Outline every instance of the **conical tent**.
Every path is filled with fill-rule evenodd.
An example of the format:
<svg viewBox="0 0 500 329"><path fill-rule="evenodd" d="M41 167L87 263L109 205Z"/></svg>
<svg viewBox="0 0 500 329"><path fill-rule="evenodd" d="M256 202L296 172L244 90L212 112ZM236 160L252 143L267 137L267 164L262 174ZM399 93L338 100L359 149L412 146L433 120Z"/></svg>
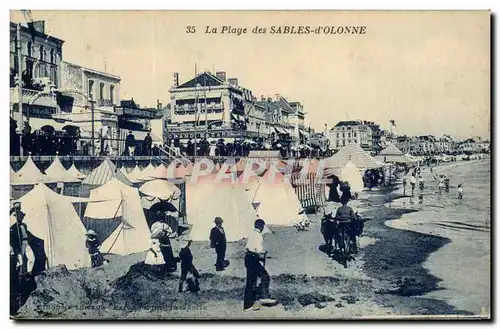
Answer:
<svg viewBox="0 0 500 329"><path fill-rule="evenodd" d="M94 186L101 186L109 182L114 178L116 178L123 183L127 185L132 186L132 182L119 170L117 170L115 165L111 161L108 157L103 162L88 175L81 183Z"/></svg>
<svg viewBox="0 0 500 329"><path fill-rule="evenodd" d="M140 181L147 181L152 180L154 179L155 171L155 167L151 164L153 163L149 163L149 165L141 171L141 174L135 178Z"/></svg>
<svg viewBox="0 0 500 329"><path fill-rule="evenodd" d="M109 182L102 186L91 191L88 205L85 214L86 217L100 219L112 219L112 213L122 217L122 221L114 231L103 243L101 248L101 252L123 255L139 252L149 249L149 243L150 233L142 207L140 196L137 189L124 184L116 178L112 178Z"/></svg>
<svg viewBox="0 0 500 329"><path fill-rule="evenodd" d="M284 175L276 170L268 170L261 178L255 193L255 197L251 202L260 203L257 211L258 217L264 220L268 225L292 225L298 222L300 218L299 214L301 207L300 202L293 188L290 183L284 179Z"/></svg>
<svg viewBox="0 0 500 329"><path fill-rule="evenodd" d="M37 184L31 191L19 199L22 211L26 214L24 221L27 225L29 231L34 235L44 241L45 252L47 256L48 266L53 267L63 264L69 269L88 267L90 263L88 252L85 246L86 235L86 230L73 206L72 201L78 199L61 195L54 192L43 184Z"/></svg>
<svg viewBox="0 0 500 329"><path fill-rule="evenodd" d="M414 162L414 160L408 154L404 154L402 151L397 148L397 146L392 143L391 143L375 157L378 160L382 162L393 163L405 163Z"/></svg>
<svg viewBox="0 0 500 329"><path fill-rule="evenodd" d="M364 188L364 184L361 173L355 165L350 161L342 169L339 176L339 179L344 182L346 181L349 182L351 192L358 192L356 193L362 192Z"/></svg>
<svg viewBox="0 0 500 329"><path fill-rule="evenodd" d="M253 223L257 218L252 206L243 188L237 184L232 184L226 180L220 183L215 182L215 174L204 176L195 183L191 183L187 184L186 189L187 198L186 202L188 222L192 227L189 235L191 240L198 241L204 241L209 240L210 231L214 224L215 217L221 217L224 221L224 225L227 241L237 241L246 237L253 229Z"/></svg>
<svg viewBox="0 0 500 329"><path fill-rule="evenodd" d="M43 174L40 170L35 164L30 156L28 156L26 163L22 166L20 170L15 173L11 178L10 185L32 185L43 182L49 182L51 181L47 175Z"/></svg>
<svg viewBox="0 0 500 329"><path fill-rule="evenodd" d="M135 184L140 182L142 181L138 179L142 174L142 172L138 165L136 165L133 170L129 173L125 175L129 181Z"/></svg>
<svg viewBox="0 0 500 329"><path fill-rule="evenodd" d="M76 167L74 163L73 163L71 167L68 169L68 173L74 177L78 179L84 179L86 175L85 175L79 171Z"/></svg>
<svg viewBox="0 0 500 329"><path fill-rule="evenodd" d="M162 163L157 167L155 169L152 176L155 179L172 179L174 175L174 168L170 167L171 166L167 167Z"/></svg>
<svg viewBox="0 0 500 329"><path fill-rule="evenodd" d="M56 156L52 163L45 171L48 176L52 179L59 182L69 183L74 182L79 182L80 180L67 171L61 163L58 155L56 155Z"/></svg>
<svg viewBox="0 0 500 329"><path fill-rule="evenodd" d="M379 168L383 167L383 163L380 163L369 154L361 148L358 144L354 143L349 143L338 151L338 152L324 161L326 171L327 170L338 169L343 168L350 160L358 168L362 170Z"/></svg>

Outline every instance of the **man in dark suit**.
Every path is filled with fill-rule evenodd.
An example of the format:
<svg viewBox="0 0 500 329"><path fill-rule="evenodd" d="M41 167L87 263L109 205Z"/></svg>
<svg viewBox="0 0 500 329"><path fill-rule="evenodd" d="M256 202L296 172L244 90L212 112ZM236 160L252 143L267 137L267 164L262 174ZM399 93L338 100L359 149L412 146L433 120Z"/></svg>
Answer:
<svg viewBox="0 0 500 329"><path fill-rule="evenodd" d="M226 237L225 232L222 226L223 221L221 217L216 217L214 221L216 226L211 229L210 236L210 244L211 248L215 248L216 254L217 254L217 258L215 266L217 271L223 271L229 264L229 262L225 260L226 246L227 240L226 242Z"/></svg>
<svg viewBox="0 0 500 329"><path fill-rule="evenodd" d="M17 260L19 253L22 258L22 265L21 269L22 273L27 273L28 269L27 267L28 259L26 254L26 250L28 246L28 238L29 232L26 224L22 222L24 218L24 214L21 210L21 204L18 202L16 202L10 211L10 216L14 215L16 218L16 223L10 227L10 242L14 255Z"/></svg>

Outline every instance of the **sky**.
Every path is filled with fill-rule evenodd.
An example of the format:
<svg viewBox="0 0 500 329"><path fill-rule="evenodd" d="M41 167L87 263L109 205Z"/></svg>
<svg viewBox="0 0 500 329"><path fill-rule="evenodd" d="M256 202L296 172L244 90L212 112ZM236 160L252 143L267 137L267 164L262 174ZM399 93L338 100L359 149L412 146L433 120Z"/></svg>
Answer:
<svg viewBox="0 0 500 329"><path fill-rule="evenodd" d="M169 101L174 72L178 72L181 83L194 77L196 62L199 71L225 71L228 78L237 77L240 85L251 90L254 96L273 97L278 94L303 104L311 127L323 132L326 123L329 130L341 120L372 120L388 130L390 119L396 121L395 133L410 135L450 135L459 139L475 136L490 139L490 13L486 11L434 11L393 12L381 11L366 12L304 11L207 11L32 11L33 20L45 20L46 33L64 40L63 60L120 76L122 80L120 88L121 99L133 99L142 106L155 106L158 98L165 106ZM366 35L290 35L252 34L251 30L257 26L267 28L287 25L329 26L366 25ZM206 26L215 27L229 26L248 29L247 35L205 34ZM10 21L25 22L21 12L12 11ZM186 33L187 26L196 26L196 33Z"/></svg>

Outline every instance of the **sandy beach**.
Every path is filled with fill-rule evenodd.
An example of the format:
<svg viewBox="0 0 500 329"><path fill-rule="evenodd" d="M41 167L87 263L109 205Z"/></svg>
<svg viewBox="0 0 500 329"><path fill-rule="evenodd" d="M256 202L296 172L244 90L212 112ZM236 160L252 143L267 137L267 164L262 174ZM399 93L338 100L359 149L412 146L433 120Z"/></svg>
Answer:
<svg viewBox="0 0 500 329"><path fill-rule="evenodd" d="M436 171L445 170L452 178L452 186L457 185L460 176L466 192L464 200L459 205L454 191L440 199L433 197L435 193L428 177L425 202L422 207L411 205L399 189L374 191L363 193L360 200L353 202L352 206L368 219L365 225L365 231L360 240L361 252L345 268L337 261L328 257L318 249L323 242L319 229L321 217L311 214L312 225L306 232L298 232L292 227L271 227L273 233L265 235L265 243L270 255L265 265L271 276L271 294L280 301L280 305L255 312L243 312L242 303L245 280L244 255L244 241L228 244L227 258L232 263L224 272L216 272L214 267L215 257L213 250L204 242L193 242L194 263L201 273L201 291L196 295L189 293L177 294L178 272L161 278L144 266L145 252L124 257L108 256L110 263L102 268L67 271L63 268L52 269L37 279L38 286L16 317L21 319L44 318L102 319L107 318L163 319L168 318L199 319L204 318L231 319L316 319L371 318L402 316L457 316L488 315L483 308L489 306L489 254L489 229L481 228L489 218L489 193L488 183L481 178L489 175L489 160L438 167ZM471 216L479 208L484 212ZM179 249L174 243L174 253Z"/></svg>

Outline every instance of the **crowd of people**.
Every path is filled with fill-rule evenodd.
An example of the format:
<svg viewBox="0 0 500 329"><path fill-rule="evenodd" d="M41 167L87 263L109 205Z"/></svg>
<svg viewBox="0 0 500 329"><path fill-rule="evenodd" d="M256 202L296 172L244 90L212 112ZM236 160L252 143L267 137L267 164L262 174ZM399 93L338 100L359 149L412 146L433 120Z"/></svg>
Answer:
<svg viewBox="0 0 500 329"><path fill-rule="evenodd" d="M178 289L179 294L186 291L195 292L200 290L200 275L193 262L194 257L190 248L192 241L181 236L179 240L183 244L177 257L173 253L171 239L178 236L166 222L166 218L162 218L151 225L151 246L146 255L145 264L151 267L152 271L161 274L177 272L179 262L181 271ZM11 277L14 287L19 288L19 284L28 277L32 278L46 269L46 256L44 251L36 253L32 243L36 238L29 230L28 226L23 222L25 215L21 208L21 203L16 202L11 209L10 215L15 217L15 223L10 228L10 241ZM265 268L265 259L267 252L264 248L262 234L266 223L261 218L254 222L254 229L249 235L246 246L245 264L247 275L244 297L243 309L247 311L259 309L261 304L270 305L277 301L270 298L269 289L270 277ZM216 271L224 271L230 264L226 257L227 239L222 217L215 217L214 226L210 232L210 247L214 249L216 257L215 265ZM83 248L87 249L92 268L97 268L109 263L100 251L101 243L95 231L91 229L86 232L87 237ZM27 251L29 245L34 250L34 268L28 269L29 260ZM187 290L183 287L187 281ZM258 278L261 283L257 286ZM42 266L35 268L37 264Z"/></svg>

